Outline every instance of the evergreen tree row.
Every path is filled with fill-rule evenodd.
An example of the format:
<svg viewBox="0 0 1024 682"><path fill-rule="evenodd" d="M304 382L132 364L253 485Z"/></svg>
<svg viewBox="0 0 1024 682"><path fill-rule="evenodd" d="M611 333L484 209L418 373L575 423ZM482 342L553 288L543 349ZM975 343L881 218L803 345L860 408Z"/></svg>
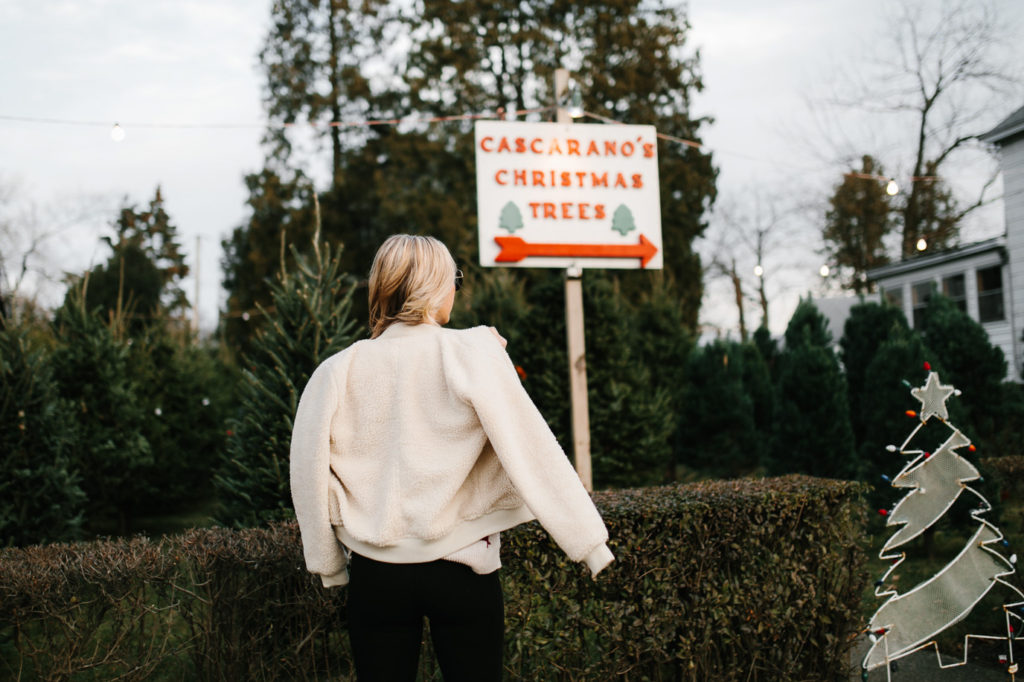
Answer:
<svg viewBox="0 0 1024 682"><path fill-rule="evenodd" d="M46 331L9 323L0 335L0 482L0 536L4 544L19 544L128 530L137 516L177 508L199 498L218 498L220 521L241 527L291 516L287 469L292 417L306 380L320 362L366 334L365 324L352 307L356 279L342 272L338 253L325 246L309 259L294 251L292 265L272 285L272 305L261 310L267 322L243 360L243 377L235 379L209 350L183 343L162 326L133 331L117 314L90 312L74 287ZM978 325L945 298L933 297L919 330L910 330L901 312L874 303L855 306L837 345L811 301L800 302L780 348L762 328L751 343L719 340L697 348L671 289L655 280L642 296L628 292L617 277L593 270L583 277L593 469L596 487L639 486L675 480L798 472L817 476L870 479L891 468L885 445L905 429L906 391L901 379L917 385L924 377L924 360L964 392L955 419L990 456L1020 447L1020 390L1002 381L1006 364ZM496 268L469 276L453 310L453 326L494 325L509 339L508 349L528 390L567 452L571 452L563 274L552 270L516 274Z"/></svg>
<svg viewBox="0 0 1024 682"><path fill-rule="evenodd" d="M781 348L761 329L750 344L721 340L696 348L670 288L655 286L643 297L628 295L615 277L594 270L583 277L592 466L596 488L638 486L698 478L795 473L870 481L889 468L885 446L905 428L906 391L902 381L921 382L925 359L965 390L965 413L956 415L957 422L970 424L975 442L998 447L1011 438L1022 413L1012 399L1019 389L1002 381L1006 366L979 326L943 297L934 297L920 331L910 330L900 311L872 303L855 306L839 344L835 344L824 317L809 300L801 302L790 321ZM273 311L248 357L241 412L230 446L231 460L218 482L225 503L223 520L239 526L291 515L286 473L291 419L304 383L319 362L365 333L365 325L352 321L352 281L333 273L332 263L307 264L298 256L299 267L273 287ZM563 273L537 270L526 276L495 268L467 278L454 308L452 326L493 325L508 339L508 350L526 387L567 453L572 453ZM992 396L1007 397L1007 406L992 405Z"/></svg>
<svg viewBox="0 0 1024 682"><path fill-rule="evenodd" d="M212 477L223 456L228 414L233 410L234 372L211 348L197 345L180 318L188 304L180 285L187 268L159 188L146 209L125 205L112 224L114 236L103 239L112 250L107 261L70 280L65 300L49 320L22 312L4 319L0 335L0 547L133 531L144 517L182 512L212 497Z"/></svg>
<svg viewBox="0 0 1024 682"><path fill-rule="evenodd" d="M85 309L79 296L72 296L55 314L53 322L46 329L10 321L0 333L0 488L0 545L17 545L131 531L143 517L187 509L212 495L211 478L222 457L233 382L228 369L208 349L184 343L152 328L134 337L125 333L124 322L104 320L98 311Z"/></svg>

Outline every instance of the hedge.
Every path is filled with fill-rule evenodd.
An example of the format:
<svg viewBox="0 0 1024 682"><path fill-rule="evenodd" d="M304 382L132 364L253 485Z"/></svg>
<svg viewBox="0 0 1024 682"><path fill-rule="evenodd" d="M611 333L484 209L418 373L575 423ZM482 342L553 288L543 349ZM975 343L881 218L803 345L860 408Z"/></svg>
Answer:
<svg viewBox="0 0 1024 682"><path fill-rule="evenodd" d="M535 522L503 533L503 582L506 600L506 678L537 680L845 680L855 633L861 628L858 603L867 578L863 568L863 485L790 475L783 478L717 482L595 493L595 499L609 527L616 562L594 582L584 567L569 561ZM251 530L203 529L153 541L142 537L2 550L0 560L0 675L16 679L144 679L257 680L353 679L344 620L345 588L325 590L304 570L296 524L284 523ZM422 657L423 679L440 679L430 654Z"/></svg>

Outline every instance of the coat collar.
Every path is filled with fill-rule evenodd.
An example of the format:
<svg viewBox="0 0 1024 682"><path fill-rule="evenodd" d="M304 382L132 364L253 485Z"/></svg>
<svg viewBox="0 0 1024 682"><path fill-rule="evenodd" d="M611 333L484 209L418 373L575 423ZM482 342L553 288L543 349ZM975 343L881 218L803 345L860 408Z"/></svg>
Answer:
<svg viewBox="0 0 1024 682"><path fill-rule="evenodd" d="M417 324L409 324L401 322L395 322L385 329L378 338L383 339L402 338L427 334L437 331L441 329L439 325L429 322Z"/></svg>

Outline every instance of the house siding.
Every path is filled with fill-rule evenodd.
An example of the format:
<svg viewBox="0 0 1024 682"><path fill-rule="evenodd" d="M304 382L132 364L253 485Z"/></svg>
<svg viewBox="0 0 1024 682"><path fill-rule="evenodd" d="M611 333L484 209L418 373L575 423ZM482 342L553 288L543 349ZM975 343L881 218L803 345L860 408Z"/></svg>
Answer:
<svg viewBox="0 0 1024 682"><path fill-rule="evenodd" d="M886 277L880 277L874 280L881 290L900 290L903 312L910 326L914 327L913 300L913 289L916 284L931 283L937 292L942 292L943 280L954 275L964 275L966 312L974 320L979 320L977 272L992 267L1001 267L1003 288L1003 308L1006 319L982 324L992 344L1000 348L1007 360L1007 379L1018 379L1019 375L1015 341L1015 331L1012 314L1014 297L1011 296L1011 269L1007 266L1004 245L995 242L988 250L969 256L936 263L920 269L907 271Z"/></svg>
<svg viewBox="0 0 1024 682"><path fill-rule="evenodd" d="M1013 361L1010 377L1020 380L1020 369L1024 364L1022 334L1024 330L1024 139L1019 137L1001 148L1000 163L1002 172L1008 266L1010 277L1009 293L1011 300L1008 309L1012 311L1013 326L1007 333L1009 337L1007 343L1011 350Z"/></svg>

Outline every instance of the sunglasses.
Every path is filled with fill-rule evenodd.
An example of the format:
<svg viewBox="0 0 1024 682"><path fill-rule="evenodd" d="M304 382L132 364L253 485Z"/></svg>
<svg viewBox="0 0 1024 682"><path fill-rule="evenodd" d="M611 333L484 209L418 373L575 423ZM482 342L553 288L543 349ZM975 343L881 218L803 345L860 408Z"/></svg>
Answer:
<svg viewBox="0 0 1024 682"><path fill-rule="evenodd" d="M461 289L463 280L463 273L460 268L455 271L455 277L454 286L456 291L459 291Z"/></svg>

